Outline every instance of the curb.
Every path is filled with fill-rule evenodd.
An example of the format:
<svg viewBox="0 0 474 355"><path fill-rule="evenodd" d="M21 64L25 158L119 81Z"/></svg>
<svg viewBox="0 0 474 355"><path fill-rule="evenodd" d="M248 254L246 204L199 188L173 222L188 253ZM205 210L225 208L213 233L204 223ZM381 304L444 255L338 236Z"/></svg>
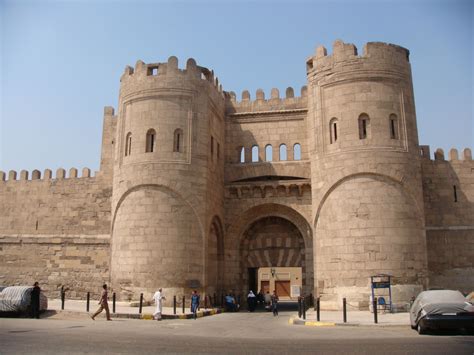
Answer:
<svg viewBox="0 0 474 355"><path fill-rule="evenodd" d="M122 318L135 319L150 320L154 320L153 314L145 313L141 314L119 313L114 313L116 314L111 314L111 318ZM193 314L175 314L177 315L169 314L163 314L162 317L163 320L168 319L193 319ZM217 314L223 313L223 309L209 309L211 310L199 311L197 313L197 318L200 318Z"/></svg>
<svg viewBox="0 0 474 355"><path fill-rule="evenodd" d="M300 318L293 317L289 319L289 325L300 325L316 327L331 327L335 326L350 327L358 327L360 326L386 328L389 327L408 327L408 324L375 324L367 323L369 324L353 323L340 323L332 322L312 321L304 320Z"/></svg>

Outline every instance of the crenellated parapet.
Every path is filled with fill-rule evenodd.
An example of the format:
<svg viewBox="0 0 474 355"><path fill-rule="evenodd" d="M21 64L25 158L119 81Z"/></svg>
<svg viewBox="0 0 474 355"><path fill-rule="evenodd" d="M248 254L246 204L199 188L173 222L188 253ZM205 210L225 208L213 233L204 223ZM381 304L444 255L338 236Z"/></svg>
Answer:
<svg viewBox="0 0 474 355"><path fill-rule="evenodd" d="M140 60L137 61L134 68L130 66L126 66L124 72L121 77L121 96L126 97L129 93L134 93L138 90L156 89L162 87L185 87L189 85L189 81L202 82L208 83L209 87L213 87L216 95L223 97L223 90L218 78L214 73L214 71L202 66L198 66L193 58L189 58L186 62L186 66L183 70L178 67L178 58L172 55L166 63L145 63Z"/></svg>
<svg viewBox="0 0 474 355"><path fill-rule="evenodd" d="M320 46L316 49L316 53L307 60L306 65L308 74L320 72L324 73L325 71L337 69L343 72L355 70L365 71L386 70L393 68L403 71L409 70L409 50L400 46L392 44L380 42L369 42L364 46L362 55L359 56L357 48L354 44L344 42L340 40L336 40L333 45L333 53L329 56L324 46Z"/></svg>
<svg viewBox="0 0 474 355"><path fill-rule="evenodd" d="M447 158L442 148L437 148L434 153L434 159L431 159L430 146L426 145L420 145L420 155L424 160L439 161L446 161L455 162L457 161L472 162L472 150L469 148L464 148L460 156L457 149L455 148L450 149Z"/></svg>
<svg viewBox="0 0 474 355"><path fill-rule="evenodd" d="M300 96L296 96L293 87L288 87L285 91L284 97L281 97L279 90L276 88L272 88L269 96L267 99L264 92L261 88L256 90L255 99L252 99L249 91L245 90L242 92L240 101L239 102L234 91L226 92L226 112L228 116L233 116L257 114L274 113L284 111L298 111L305 112L307 108L307 87L303 86L300 91Z"/></svg>
<svg viewBox="0 0 474 355"><path fill-rule="evenodd" d="M53 178L52 170L48 169L45 169L42 176L41 171L36 169L31 172L31 176L27 170L21 170L19 176L15 170L9 170L8 175L4 172L0 170L0 182L6 183L10 182L19 181L44 181L55 180L70 179L85 178L89 178L93 177L89 168L83 168L80 177L78 174L78 169L72 168L67 172L62 168L58 168L56 171L55 177Z"/></svg>

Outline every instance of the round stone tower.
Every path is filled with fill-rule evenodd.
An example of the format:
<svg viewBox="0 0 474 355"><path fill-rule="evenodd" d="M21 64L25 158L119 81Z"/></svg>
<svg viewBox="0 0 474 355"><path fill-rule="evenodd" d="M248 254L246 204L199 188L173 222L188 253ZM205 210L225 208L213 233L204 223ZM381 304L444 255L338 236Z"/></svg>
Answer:
<svg viewBox="0 0 474 355"><path fill-rule="evenodd" d="M205 292L216 291L218 278L216 272L219 255L218 249L223 209L223 189L224 95L212 71L198 66L193 59L187 60L186 69L179 69L177 59L171 56L167 63L146 64L139 60L134 69L127 66L121 78L118 119L115 142L112 209L111 284L121 299L136 299L141 292L148 298L161 286L170 300L173 294L180 296L195 288Z"/></svg>
<svg viewBox="0 0 474 355"><path fill-rule="evenodd" d="M414 99L408 50L395 45L375 42L366 44L363 55L358 57L355 45L335 41L332 55L328 55L324 47L317 48L316 55L307 60L308 98L308 124L312 177L314 228L315 292L321 296L322 305L327 308L339 308L344 297L355 306L362 308L368 307L371 290L370 275L387 274L392 276L392 301L396 304L406 302L423 287L426 281L427 261L420 163Z"/></svg>

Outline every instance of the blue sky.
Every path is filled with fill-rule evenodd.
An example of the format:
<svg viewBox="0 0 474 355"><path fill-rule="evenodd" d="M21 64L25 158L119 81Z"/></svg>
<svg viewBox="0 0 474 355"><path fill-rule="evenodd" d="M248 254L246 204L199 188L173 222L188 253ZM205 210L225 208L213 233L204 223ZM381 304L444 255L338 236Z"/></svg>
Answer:
<svg viewBox="0 0 474 355"><path fill-rule="evenodd" d="M420 143L443 148L474 148L473 99L473 1L424 1L420 0L400 1L193 1L16 1L0 0L0 124L0 170L9 170L84 167L99 169L103 106L117 106L120 76L127 64L133 66L138 59L148 62L165 62L170 55L177 55L181 68L189 57L195 58L198 64L215 70L226 91L235 91L239 98L242 90L248 89L254 98L257 88L262 88L268 97L273 86L279 88L281 94L290 85L297 91L306 83L305 62L319 44L325 45L330 53L333 41L339 39L356 44L361 54L365 41L380 41L398 44L410 49L412 66Z"/></svg>

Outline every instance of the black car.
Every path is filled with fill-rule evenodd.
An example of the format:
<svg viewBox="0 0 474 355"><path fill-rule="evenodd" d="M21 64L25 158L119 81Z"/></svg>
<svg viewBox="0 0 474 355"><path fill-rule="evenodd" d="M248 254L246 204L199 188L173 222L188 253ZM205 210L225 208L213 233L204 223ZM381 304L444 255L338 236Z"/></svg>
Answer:
<svg viewBox="0 0 474 355"><path fill-rule="evenodd" d="M419 334L423 334L430 330L453 329L465 329L471 332L474 332L474 305L467 300L461 292L452 290L431 290L421 292L415 300L410 310L410 315L411 327L417 330Z"/></svg>

